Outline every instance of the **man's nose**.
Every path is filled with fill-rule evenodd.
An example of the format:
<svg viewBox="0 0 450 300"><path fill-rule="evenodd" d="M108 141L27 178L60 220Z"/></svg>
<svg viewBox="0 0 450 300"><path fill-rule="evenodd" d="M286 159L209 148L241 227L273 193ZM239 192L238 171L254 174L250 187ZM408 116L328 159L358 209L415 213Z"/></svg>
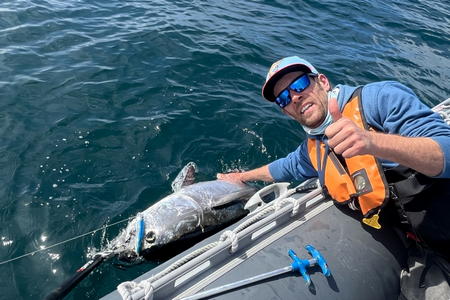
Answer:
<svg viewBox="0 0 450 300"><path fill-rule="evenodd" d="M292 100L294 103L298 103L302 101L303 97L301 94L302 93L298 93L294 91L290 91L290 95Z"/></svg>

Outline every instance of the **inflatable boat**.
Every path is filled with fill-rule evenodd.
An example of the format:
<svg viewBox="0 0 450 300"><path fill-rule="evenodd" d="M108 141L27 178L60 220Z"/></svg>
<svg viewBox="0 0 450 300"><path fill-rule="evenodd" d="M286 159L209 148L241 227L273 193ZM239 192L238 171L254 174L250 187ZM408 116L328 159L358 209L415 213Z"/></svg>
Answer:
<svg viewBox="0 0 450 300"><path fill-rule="evenodd" d="M105 300L120 299L259 299L397 299L399 294L399 275L406 258L406 250L393 229L387 226L378 230L362 224L358 214L345 207L338 207L324 198L316 180L310 180L290 189L289 183L275 183L264 188L253 195L246 205L250 212L245 218L210 237L132 281L120 283L117 290L101 298ZM450 126L450 98L433 108Z"/></svg>

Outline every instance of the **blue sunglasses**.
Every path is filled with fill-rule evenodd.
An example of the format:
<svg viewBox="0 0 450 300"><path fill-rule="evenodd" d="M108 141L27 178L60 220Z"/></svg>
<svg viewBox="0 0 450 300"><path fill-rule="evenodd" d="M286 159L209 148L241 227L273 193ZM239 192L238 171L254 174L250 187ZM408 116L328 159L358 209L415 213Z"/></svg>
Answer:
<svg viewBox="0 0 450 300"><path fill-rule="evenodd" d="M299 93L305 90L310 85L310 81L309 76L315 75L313 74L303 74L295 79L291 84L276 97L275 102L282 108L286 107L292 100L290 93L291 90L296 92Z"/></svg>

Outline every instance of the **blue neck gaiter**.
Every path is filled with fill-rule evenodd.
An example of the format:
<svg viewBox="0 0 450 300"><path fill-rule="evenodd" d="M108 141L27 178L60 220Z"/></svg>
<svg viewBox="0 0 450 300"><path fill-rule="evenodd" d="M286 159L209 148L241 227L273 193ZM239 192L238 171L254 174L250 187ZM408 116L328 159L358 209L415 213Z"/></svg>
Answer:
<svg viewBox="0 0 450 300"><path fill-rule="evenodd" d="M325 131L325 130L333 121L332 117L327 108L327 115L324 120L318 127L314 128L310 128L302 125L303 128L305 132L309 135L323 135ZM332 90L327 92L329 101L332 97L337 99L339 92L339 88L335 88Z"/></svg>

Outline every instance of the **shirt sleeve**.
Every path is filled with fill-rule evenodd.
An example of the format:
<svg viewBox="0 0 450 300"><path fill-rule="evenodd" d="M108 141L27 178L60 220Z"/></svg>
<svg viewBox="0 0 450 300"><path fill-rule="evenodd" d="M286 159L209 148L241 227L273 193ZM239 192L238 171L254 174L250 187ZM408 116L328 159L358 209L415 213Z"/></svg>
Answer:
<svg viewBox="0 0 450 300"><path fill-rule="evenodd" d="M378 83L368 84L363 89L363 100L364 114L369 125L382 132L404 136L417 137L429 137L438 143L444 155L444 167L442 173L434 177L446 178L450 178L450 128L438 114L433 112L430 108L420 101L411 89L397 82L386 81Z"/></svg>
<svg viewBox="0 0 450 300"><path fill-rule="evenodd" d="M275 181L303 181L310 178L318 176L316 171L312 165L309 158L308 153L306 140L294 151L289 154L285 157L277 160L269 164L269 170L272 177Z"/></svg>

